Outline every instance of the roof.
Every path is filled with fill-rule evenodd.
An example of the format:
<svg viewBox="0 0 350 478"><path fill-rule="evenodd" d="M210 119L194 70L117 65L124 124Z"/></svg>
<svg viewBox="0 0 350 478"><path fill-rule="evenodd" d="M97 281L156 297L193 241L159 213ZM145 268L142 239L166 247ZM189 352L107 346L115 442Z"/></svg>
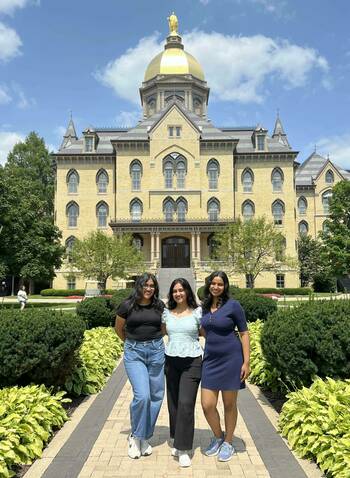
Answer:
<svg viewBox="0 0 350 478"><path fill-rule="evenodd" d="M312 185L317 177L328 162L335 167L342 176L346 179L350 180L350 173L334 164L329 159L325 158L314 151L302 164L297 170L295 178L297 186L305 186Z"/></svg>

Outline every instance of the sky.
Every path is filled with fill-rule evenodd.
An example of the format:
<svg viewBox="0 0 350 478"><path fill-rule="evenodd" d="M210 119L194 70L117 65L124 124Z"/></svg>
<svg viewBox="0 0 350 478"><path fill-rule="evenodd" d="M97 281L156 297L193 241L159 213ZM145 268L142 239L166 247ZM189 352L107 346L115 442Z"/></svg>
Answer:
<svg viewBox="0 0 350 478"><path fill-rule="evenodd" d="M174 10L179 20L179 29L186 51L195 56L202 66L210 89L208 116L216 126L248 126L261 124L272 133L278 111L293 150L299 151L298 161L302 162L315 150L343 168L350 169L350 36L348 24L350 13L350 0L130 0L126 2L121 0L0 0L0 163L4 164L9 150L31 131L37 131L52 152L59 147L71 114L79 137L87 126L134 126L141 117L139 90L147 64L163 47L168 31L167 17Z"/></svg>

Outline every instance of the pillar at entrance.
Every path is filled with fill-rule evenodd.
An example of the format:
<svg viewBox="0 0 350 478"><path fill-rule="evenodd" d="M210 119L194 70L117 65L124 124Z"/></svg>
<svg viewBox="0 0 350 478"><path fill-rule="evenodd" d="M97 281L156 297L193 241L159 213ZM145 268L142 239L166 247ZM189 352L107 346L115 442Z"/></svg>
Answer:
<svg viewBox="0 0 350 478"><path fill-rule="evenodd" d="M155 258L158 262L160 259L160 234L158 233L156 233L156 246L155 248L156 250L155 254Z"/></svg>
<svg viewBox="0 0 350 478"><path fill-rule="evenodd" d="M200 262L201 258L201 247L200 242L201 236L200 238L200 233L197 233L197 258Z"/></svg>
<svg viewBox="0 0 350 478"><path fill-rule="evenodd" d="M151 262L154 262L155 258L155 235L152 231L151 236Z"/></svg>
<svg viewBox="0 0 350 478"><path fill-rule="evenodd" d="M196 249L195 238L195 234L193 231L191 234L191 259L192 261L196 259Z"/></svg>

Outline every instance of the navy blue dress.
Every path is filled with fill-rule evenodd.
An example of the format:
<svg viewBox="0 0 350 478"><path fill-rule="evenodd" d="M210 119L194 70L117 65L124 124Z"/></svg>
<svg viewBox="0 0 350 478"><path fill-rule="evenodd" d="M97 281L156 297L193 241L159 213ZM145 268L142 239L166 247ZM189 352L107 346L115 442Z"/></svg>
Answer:
<svg viewBox="0 0 350 478"><path fill-rule="evenodd" d="M213 313L209 312L203 315L201 324L206 333L206 338L202 368L202 375L201 384L202 388L213 390L233 391L245 388L245 383L241 382L240 375L243 362L243 352L240 339L234 332L236 328L240 333L248 330L244 311L238 301L229 299L225 304Z"/></svg>

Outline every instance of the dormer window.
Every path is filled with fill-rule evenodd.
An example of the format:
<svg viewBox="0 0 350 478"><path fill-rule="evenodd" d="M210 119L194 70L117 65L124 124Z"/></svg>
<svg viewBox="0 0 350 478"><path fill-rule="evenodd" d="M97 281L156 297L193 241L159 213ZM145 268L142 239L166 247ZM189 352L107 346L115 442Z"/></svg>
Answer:
<svg viewBox="0 0 350 478"><path fill-rule="evenodd" d="M265 149L265 135L263 135L259 134L258 136L257 134L257 150L260 151L264 151Z"/></svg>
<svg viewBox="0 0 350 478"><path fill-rule="evenodd" d="M85 152L93 152L94 148L94 137L92 136L85 136Z"/></svg>
<svg viewBox="0 0 350 478"><path fill-rule="evenodd" d="M181 127L179 126L168 126L168 135L170 138L175 137L180 138L181 136Z"/></svg>

